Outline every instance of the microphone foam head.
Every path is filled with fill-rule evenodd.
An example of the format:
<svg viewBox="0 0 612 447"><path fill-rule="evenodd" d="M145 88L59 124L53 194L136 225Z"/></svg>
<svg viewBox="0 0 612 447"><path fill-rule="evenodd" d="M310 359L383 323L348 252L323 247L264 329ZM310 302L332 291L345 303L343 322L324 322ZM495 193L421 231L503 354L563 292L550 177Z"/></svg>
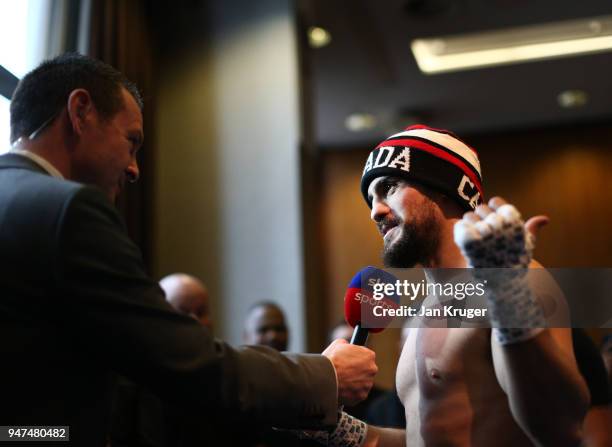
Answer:
<svg viewBox="0 0 612 447"><path fill-rule="evenodd" d="M394 275L376 267L368 266L358 272L350 282L345 297L345 317L348 324L353 327L358 324L374 333L382 331L390 322L393 317L386 315L381 315L385 308L397 308L399 304L399 296L395 293L388 293L392 287L388 286L385 291L385 285L395 285L398 280Z"/></svg>

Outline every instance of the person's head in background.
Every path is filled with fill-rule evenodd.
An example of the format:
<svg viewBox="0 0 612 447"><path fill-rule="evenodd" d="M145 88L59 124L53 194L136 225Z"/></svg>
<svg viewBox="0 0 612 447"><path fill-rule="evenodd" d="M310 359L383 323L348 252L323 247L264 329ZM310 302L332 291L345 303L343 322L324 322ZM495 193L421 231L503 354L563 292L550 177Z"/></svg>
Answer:
<svg viewBox="0 0 612 447"><path fill-rule="evenodd" d="M253 304L249 309L245 322L243 334L243 343L251 345L261 345L270 347L279 351L286 351L288 346L288 330L283 312L279 306L273 302L269 301L263 301Z"/></svg>
<svg viewBox="0 0 612 447"><path fill-rule="evenodd" d="M353 328L344 320L340 320L330 331L328 337L328 344L337 339L344 339L349 343L351 339L353 334Z"/></svg>
<svg viewBox="0 0 612 447"><path fill-rule="evenodd" d="M212 322L210 308L209 295L206 287L201 281L191 275L180 273L175 273L162 278L160 285L166 295L166 299L169 303L177 312L190 316L212 331Z"/></svg>

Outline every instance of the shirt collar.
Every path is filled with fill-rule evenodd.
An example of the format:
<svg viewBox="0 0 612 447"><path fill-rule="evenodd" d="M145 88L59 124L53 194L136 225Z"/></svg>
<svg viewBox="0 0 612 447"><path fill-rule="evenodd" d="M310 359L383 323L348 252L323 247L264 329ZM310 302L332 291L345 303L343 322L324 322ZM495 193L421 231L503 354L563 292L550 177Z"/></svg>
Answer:
<svg viewBox="0 0 612 447"><path fill-rule="evenodd" d="M29 159L38 165L43 169L50 175L57 178L64 179L63 175L48 161L39 155L27 150L21 149L13 148L9 151L12 153L23 156Z"/></svg>

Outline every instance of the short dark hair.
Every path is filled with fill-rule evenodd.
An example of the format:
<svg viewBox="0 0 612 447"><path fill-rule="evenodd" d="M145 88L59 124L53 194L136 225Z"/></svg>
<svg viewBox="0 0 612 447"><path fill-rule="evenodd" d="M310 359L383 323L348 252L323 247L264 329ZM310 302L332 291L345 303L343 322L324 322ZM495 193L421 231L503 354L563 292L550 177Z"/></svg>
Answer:
<svg viewBox="0 0 612 447"><path fill-rule="evenodd" d="M141 95L136 86L115 68L101 61L76 53L67 53L46 61L30 72L19 82L11 100L10 108L11 144L21 137L30 135L46 121L55 116L66 104L69 95L74 89L82 88L88 91L97 110L103 119L110 119L124 107L120 88L125 88L134 98L142 110L143 104Z"/></svg>
<svg viewBox="0 0 612 447"><path fill-rule="evenodd" d="M282 313L284 313L282 309L278 304L273 301L269 300L262 300L252 304L248 309L247 311L247 315L249 315L254 311L257 309L262 308L274 308L278 310Z"/></svg>

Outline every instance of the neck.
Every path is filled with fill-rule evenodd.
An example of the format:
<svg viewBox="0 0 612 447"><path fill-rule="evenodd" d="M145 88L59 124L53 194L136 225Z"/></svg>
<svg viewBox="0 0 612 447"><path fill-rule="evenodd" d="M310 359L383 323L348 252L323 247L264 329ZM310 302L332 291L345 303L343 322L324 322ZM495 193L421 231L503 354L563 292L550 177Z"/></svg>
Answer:
<svg viewBox="0 0 612 447"><path fill-rule="evenodd" d="M439 236L440 238L437 251L433 259L429 265L425 266L427 276L433 280L444 280L455 274L452 271L444 269L454 269L467 268L467 263L460 251L454 240L454 224L460 219L452 218L443 221Z"/></svg>
<svg viewBox="0 0 612 447"><path fill-rule="evenodd" d="M33 140L22 138L18 139L13 145L14 148L29 151L43 158L62 174L63 178L70 179L71 171L70 161L68 155L68 151L60 149L64 147L64 142L55 137L53 133L49 132L42 135Z"/></svg>

